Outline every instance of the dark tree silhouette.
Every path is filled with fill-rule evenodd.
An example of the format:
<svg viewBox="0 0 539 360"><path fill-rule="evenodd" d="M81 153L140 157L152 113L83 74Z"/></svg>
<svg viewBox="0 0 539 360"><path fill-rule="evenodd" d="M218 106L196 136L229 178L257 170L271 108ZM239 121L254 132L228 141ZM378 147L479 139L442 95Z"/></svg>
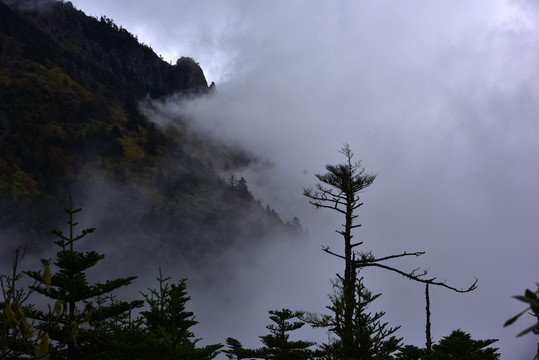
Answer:
<svg viewBox="0 0 539 360"><path fill-rule="evenodd" d="M119 288L130 284L136 277L119 278L101 283L89 284L86 277L86 271L96 265L105 256L94 251L84 252L76 251L73 244L96 230L93 228L85 229L78 235L74 235L74 229L77 224L72 217L82 209L73 209L71 196L69 202L69 207L63 210L68 216L69 235L65 235L60 231L52 231L59 239L54 243L61 248L57 253L54 263L58 269L57 273L52 273L50 266L50 260L42 259L45 269L43 273L38 271L24 272L38 283L30 288L54 301L54 306L47 311L35 311L31 316L40 322L39 327L48 333L52 341L50 350L53 357L69 359L80 359L83 355L88 356L84 349L86 342L93 338L96 331L91 324L114 317L142 305L143 301L119 302L109 306L101 306L99 310L95 309L94 303L96 299Z"/></svg>
<svg viewBox="0 0 539 360"><path fill-rule="evenodd" d="M232 360L238 359L260 359L291 360L314 359L321 356L321 351L308 349L317 343L313 342L300 340L290 340L290 332L302 328L306 323L301 319L304 313L299 311L293 311L289 309L283 309L281 310L269 310L269 318L274 322L266 327L271 333L260 337L264 347L256 349L245 349L239 341L233 338L227 338L228 349L224 351L228 358Z"/></svg>
<svg viewBox="0 0 539 360"><path fill-rule="evenodd" d="M429 360L444 360L448 359L471 360L495 360L499 359L498 348L492 348L488 346L497 341L496 339L480 340L473 340L470 335L459 329L460 330L455 330L449 335L441 339L438 344L433 345L433 352L426 358Z"/></svg>
<svg viewBox="0 0 539 360"><path fill-rule="evenodd" d="M301 340L291 341L289 333L304 326L304 321L290 321L302 316L303 312L293 311L286 309L269 311L270 318L275 324L271 324L266 327L271 333L260 337L265 346L257 351L259 358L281 360L310 359L314 352L308 349L316 343Z"/></svg>
<svg viewBox="0 0 539 360"><path fill-rule="evenodd" d="M229 337L226 341L227 345L227 349L222 352L226 355L229 360L238 360L251 358L255 355L255 351L251 349L245 349L239 340Z"/></svg>
<svg viewBox="0 0 539 360"><path fill-rule="evenodd" d="M477 279L466 289L455 288L443 282L436 281L434 277L427 278L425 270L417 269L407 272L386 264L387 260L411 256L421 256L425 252L406 252L377 258L370 252L356 252L355 248L360 246L363 242L352 242L353 235L352 231L362 225L355 222L358 216L357 211L362 205L359 194L374 182L376 175L365 173L360 161L353 161L353 153L347 143L340 151L345 157L345 163L334 165L326 165L327 173L315 175L322 184L317 184L315 190L309 189L304 189L304 195L309 198L309 202L317 208L325 208L342 214L345 220L341 230L336 231L344 238L344 255L332 251L328 245L322 249L326 252L345 261L344 276L338 275L342 282L343 290L343 330L341 335L343 355L342 360L357 359L353 326L354 310L358 301L354 291L357 279L357 273L362 269L368 267L378 267L401 275L407 278L418 282L445 287L457 292L469 292L476 288Z"/></svg>
<svg viewBox="0 0 539 360"><path fill-rule="evenodd" d="M386 314L382 311L373 314L367 311L368 306L382 294L374 294L365 288L362 282L363 277L356 280L355 293L356 298L351 329L351 338L353 342L351 346L354 350L354 359L371 359L375 360L390 359L392 354L399 350L402 339L392 335L401 327L388 327L388 323L380 319ZM344 355L344 339L346 335L344 325L344 313L345 305L342 282L339 278L334 284L334 292L330 297L331 305L326 308L332 311L332 315L307 314L304 319L315 327L328 327L337 338L330 338L330 342L321 345L323 358L329 360L341 360Z"/></svg>
<svg viewBox="0 0 539 360"><path fill-rule="evenodd" d="M430 309L430 297L429 290L429 286L428 282L425 286L426 308L426 349L429 353L432 349L432 342L431 329L430 314L431 316Z"/></svg>
<svg viewBox="0 0 539 360"><path fill-rule="evenodd" d="M397 354L395 358L399 360L448 360L452 359L465 360L498 360L501 355L497 352L499 348L488 347L492 344L497 341L496 339L478 340L471 339L471 335L459 329L452 331L450 335L443 337L438 344L434 344L431 350L424 348L422 349L412 345L403 346Z"/></svg>
<svg viewBox="0 0 539 360"><path fill-rule="evenodd" d="M344 277L342 278L343 304L343 316L342 345L345 360L354 358L353 314L356 303L354 289L357 274L356 255L352 250L362 243L352 243L352 230L362 225L353 223L358 216L354 211L364 204L359 202L359 193L372 184L376 176L372 174L365 174L360 162L352 163L353 154L347 144L340 151L346 158L346 163L335 165L326 165L327 174L314 174L318 179L329 187L317 183L315 192L310 189L304 189L304 195L310 199L310 203L317 208L327 208L341 213L345 217L344 230L336 230L344 239L344 255L339 255L330 251L329 246L323 250L342 259L345 263Z"/></svg>
<svg viewBox="0 0 539 360"><path fill-rule="evenodd" d="M141 312L143 324L147 333L145 346L152 352L145 358L206 360L214 358L219 352L222 344L209 345L199 348L195 345L201 339L196 339L191 329L194 325L198 324L192 312L186 310L186 305L190 298L187 291L185 278L174 284L169 284L170 277L164 278L160 270L158 279L159 289L148 289L149 293L143 295L150 310Z"/></svg>

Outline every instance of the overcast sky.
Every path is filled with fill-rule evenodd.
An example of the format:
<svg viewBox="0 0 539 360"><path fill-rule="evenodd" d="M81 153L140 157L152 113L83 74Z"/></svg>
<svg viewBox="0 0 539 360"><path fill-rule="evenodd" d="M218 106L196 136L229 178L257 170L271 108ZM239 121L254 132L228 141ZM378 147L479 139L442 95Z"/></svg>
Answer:
<svg viewBox="0 0 539 360"><path fill-rule="evenodd" d="M111 17L170 62L187 55L199 62L209 82L216 81L216 95L181 105L169 103L167 109L191 116L194 126L250 149L253 153L274 163L272 168L246 170L245 175L255 196L269 202L286 218L297 215L312 234L312 254L320 253L320 244L339 245L335 230L342 220L321 210L315 212L301 195L302 188L315 185L314 173L323 172L325 164L343 160L337 150L347 142L368 171L379 174L375 182L364 194L357 237L378 255L423 250L428 254L402 264L404 268L428 267L432 275L463 288L479 277L478 290L462 296L440 288L431 290L433 334L435 342L459 327L477 339L498 338L503 360L532 359L538 339L531 334L516 340L515 335L533 322L530 316L505 329L502 323L524 307L510 296L520 294L538 282L539 228L539 123L536 118L539 113L539 7L534 0L445 1L385 0L345 1L142 1L74 0L74 5L90 15ZM243 304L226 309L252 311L262 318L262 327L252 330L251 339L238 338L249 345L265 332L266 311L281 306L323 311L331 277L342 267L327 255L301 255L291 260L274 249L260 262L268 308L253 308L247 295ZM390 325L400 325L405 343L424 345L424 287L392 274L371 270L364 272L368 287L383 294L373 309L384 309ZM223 343L226 336L243 336L234 328L251 326L237 323L219 334L203 327L196 335ZM294 276L302 279L302 286L279 288ZM211 319L197 307L197 316L201 322ZM199 305L211 300L195 299Z"/></svg>

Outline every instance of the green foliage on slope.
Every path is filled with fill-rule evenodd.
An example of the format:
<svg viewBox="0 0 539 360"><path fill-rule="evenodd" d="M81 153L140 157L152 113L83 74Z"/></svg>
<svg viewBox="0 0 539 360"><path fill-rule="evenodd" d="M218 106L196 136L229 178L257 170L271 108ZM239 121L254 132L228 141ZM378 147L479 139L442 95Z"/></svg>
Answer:
<svg viewBox="0 0 539 360"><path fill-rule="evenodd" d="M100 19L89 17L68 3L54 1L8 1L0 2L0 229L11 229L35 250L45 246L43 238L36 235L46 232L50 224L59 221L54 208L59 205L57 200L72 195L79 199L95 198L95 205L109 214L99 225L106 235L105 244L114 239L120 250L138 246L146 254L174 261L180 252L192 258L219 253L239 239L254 241L272 232L287 232L292 229L275 216L271 216L251 197L231 190L220 172L239 171L252 160L243 152L225 145L220 140L190 131L180 119L172 126L159 126L149 120L148 115L139 109L142 100L174 94L181 99L208 94L209 88L202 71L193 59L182 57L174 66L162 60L147 46L139 43L137 38L105 16Z"/></svg>

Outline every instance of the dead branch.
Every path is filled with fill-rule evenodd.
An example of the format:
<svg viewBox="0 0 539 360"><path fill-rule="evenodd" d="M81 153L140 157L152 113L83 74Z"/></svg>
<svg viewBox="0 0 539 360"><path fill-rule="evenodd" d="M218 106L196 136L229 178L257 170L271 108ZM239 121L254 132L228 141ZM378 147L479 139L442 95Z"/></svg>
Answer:
<svg viewBox="0 0 539 360"><path fill-rule="evenodd" d="M370 262L378 262L396 258L408 256L420 256L425 254L424 250L423 252L414 252L412 253L404 252L400 254L392 255L381 258L369 260L359 260L357 261ZM361 267L361 265L358 266Z"/></svg>
<svg viewBox="0 0 539 360"><path fill-rule="evenodd" d="M417 269L409 273L405 272L393 267L377 263L370 262L366 262L361 265L361 267L367 267L371 266L378 267L391 271L395 272L411 280L416 281L422 283L444 287L459 293L466 293L475 290L477 286L478 279L476 277L474 281L467 289L460 288L460 289L449 285L444 282L437 282L435 277L427 279L420 278L428 273L425 271L421 274L416 274L414 273Z"/></svg>

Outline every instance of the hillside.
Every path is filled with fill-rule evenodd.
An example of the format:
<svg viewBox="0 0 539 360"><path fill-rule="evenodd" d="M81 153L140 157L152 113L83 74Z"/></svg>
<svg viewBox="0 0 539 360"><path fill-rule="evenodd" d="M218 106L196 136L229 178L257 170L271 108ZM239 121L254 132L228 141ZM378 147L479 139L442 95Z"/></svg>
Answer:
<svg viewBox="0 0 539 360"><path fill-rule="evenodd" d="M175 95L186 99L193 96L211 96L213 86L208 86L202 70L192 58L182 56L174 66L164 61L125 29L118 27L112 19L88 17L69 3L48 0L10 1L0 2L0 227L9 244L30 243L30 251L38 251L50 245L50 229L64 225L61 212L70 194L88 215L83 226L98 227L98 244L114 244L115 250L125 254L134 248L145 258L174 262L180 257L200 262L210 259L217 261L223 250L236 245L256 245L265 238L301 232L300 224L283 222L274 210L257 202L248 190L248 183L225 178L256 160L240 149L232 148L215 139L188 131L180 118L174 119L176 125L163 128L153 123L140 109L141 101Z"/></svg>

